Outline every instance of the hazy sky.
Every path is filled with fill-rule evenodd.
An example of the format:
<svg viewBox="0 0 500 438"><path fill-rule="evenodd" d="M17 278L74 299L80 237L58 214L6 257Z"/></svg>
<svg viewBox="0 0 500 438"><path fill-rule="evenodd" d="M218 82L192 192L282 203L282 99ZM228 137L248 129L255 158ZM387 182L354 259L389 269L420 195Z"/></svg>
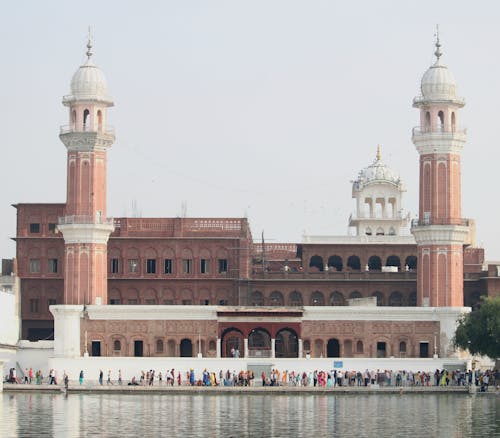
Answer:
<svg viewBox="0 0 500 438"><path fill-rule="evenodd" d="M116 127L116 141L108 155L108 215L118 217L132 214L133 201L143 217L170 217L180 215L185 201L189 217L248 217L256 240L263 229L271 241L299 242L304 231L310 234L345 235L349 215L354 209L350 181L375 158L376 145L381 143L383 160L403 177L408 189L403 206L415 216L418 209L418 155L411 141L411 129L418 124L418 111L412 108L412 98L419 94L420 78L433 61L435 23L440 23L443 58L457 80L459 94L467 100L460 119L469 136L462 155L463 216L477 219L478 244L485 246L487 260L500 260L498 182L500 155L498 141L500 86L500 11L499 2L441 1L235 1L30 1L2 2L0 34L2 50L0 121L2 126L0 217L0 257L14 257L16 211L10 204L25 202L66 202L66 149L58 138L59 126L68 123L67 109L61 105L62 96L69 93L70 77L85 60L87 27L93 26L95 63L104 71L116 106L109 111L110 123Z"/></svg>

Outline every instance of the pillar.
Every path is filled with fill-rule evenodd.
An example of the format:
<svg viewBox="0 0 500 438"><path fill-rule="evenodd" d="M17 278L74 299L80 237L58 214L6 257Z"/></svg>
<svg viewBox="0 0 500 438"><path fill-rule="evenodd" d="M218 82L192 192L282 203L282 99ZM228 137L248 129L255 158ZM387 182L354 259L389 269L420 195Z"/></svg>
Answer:
<svg viewBox="0 0 500 438"><path fill-rule="evenodd" d="M84 307L83 305L54 305L49 308L54 317L54 357L81 357L80 340L80 321Z"/></svg>
<svg viewBox="0 0 500 438"><path fill-rule="evenodd" d="M219 338L217 338L216 347L216 356L217 358L221 358L221 339Z"/></svg>
<svg viewBox="0 0 500 438"><path fill-rule="evenodd" d="M298 358L302 358L303 356L303 341L300 337L298 340Z"/></svg>
<svg viewBox="0 0 500 438"><path fill-rule="evenodd" d="M248 358L249 357L248 352L248 338L244 338L244 358Z"/></svg>
<svg viewBox="0 0 500 438"><path fill-rule="evenodd" d="M272 338L271 341L271 358L275 358L275 338Z"/></svg>

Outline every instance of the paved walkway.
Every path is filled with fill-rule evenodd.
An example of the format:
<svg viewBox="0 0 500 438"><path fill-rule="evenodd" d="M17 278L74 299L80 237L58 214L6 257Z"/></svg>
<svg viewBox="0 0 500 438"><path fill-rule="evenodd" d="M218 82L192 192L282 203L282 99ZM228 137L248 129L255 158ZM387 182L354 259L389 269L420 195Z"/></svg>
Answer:
<svg viewBox="0 0 500 438"><path fill-rule="evenodd" d="M344 386L332 388L325 387L269 386L264 387L260 386L249 387L239 386L217 386L213 387L193 386L172 386L160 385L150 386L106 385L100 385L86 382L82 385L70 382L69 393L100 393L169 394L236 394L240 393L253 394L334 394L379 394L383 393L392 394L423 394L443 393L468 394L470 389L466 386L451 386L445 387L437 386L420 386L404 387L384 386L380 387L374 386L365 387L351 386ZM12 384L4 383L4 392L64 392L64 387L60 385L50 385L46 384L40 385ZM494 388L490 388L489 394L497 393Z"/></svg>

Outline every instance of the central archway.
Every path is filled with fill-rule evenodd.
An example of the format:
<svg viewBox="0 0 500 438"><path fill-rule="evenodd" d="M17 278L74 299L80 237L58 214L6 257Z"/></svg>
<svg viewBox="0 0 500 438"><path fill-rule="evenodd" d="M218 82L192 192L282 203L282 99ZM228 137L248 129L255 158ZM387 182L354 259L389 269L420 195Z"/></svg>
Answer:
<svg viewBox="0 0 500 438"><path fill-rule="evenodd" d="M250 333L248 337L248 353L249 357L271 357L271 337L268 331L262 328L254 328Z"/></svg>
<svg viewBox="0 0 500 438"><path fill-rule="evenodd" d="M180 356L183 357L192 357L193 355L193 348L192 343L190 339L182 339L180 343Z"/></svg>

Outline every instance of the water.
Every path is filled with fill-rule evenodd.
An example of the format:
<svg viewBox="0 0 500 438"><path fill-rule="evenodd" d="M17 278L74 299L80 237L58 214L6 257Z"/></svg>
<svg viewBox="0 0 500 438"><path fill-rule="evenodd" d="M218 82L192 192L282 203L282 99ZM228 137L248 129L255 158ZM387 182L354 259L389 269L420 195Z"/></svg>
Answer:
<svg viewBox="0 0 500 438"><path fill-rule="evenodd" d="M483 437L500 437L500 396L490 395L469 396L460 394L350 395L259 395L249 394L227 395L187 395L69 394L40 394L4 393L0 405L0 437L79 437L89 436L112 437L141 437L164 436L195 437L318 437L328 436L349 437Z"/></svg>

